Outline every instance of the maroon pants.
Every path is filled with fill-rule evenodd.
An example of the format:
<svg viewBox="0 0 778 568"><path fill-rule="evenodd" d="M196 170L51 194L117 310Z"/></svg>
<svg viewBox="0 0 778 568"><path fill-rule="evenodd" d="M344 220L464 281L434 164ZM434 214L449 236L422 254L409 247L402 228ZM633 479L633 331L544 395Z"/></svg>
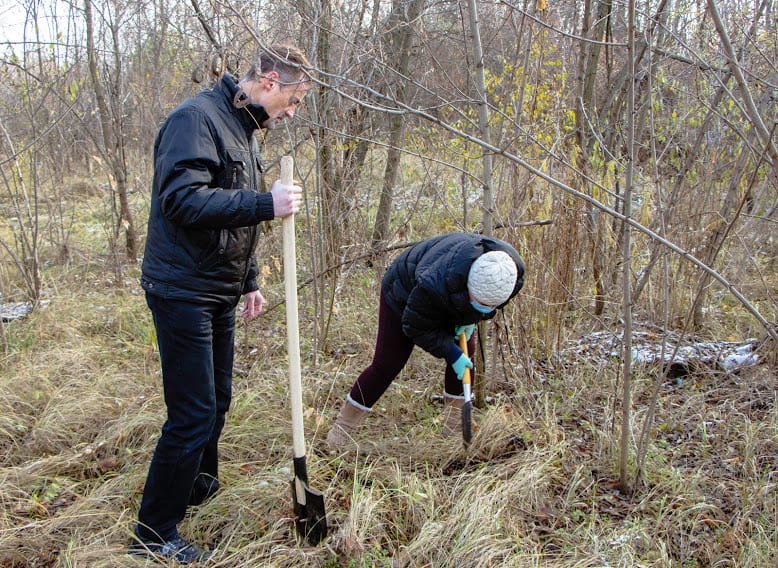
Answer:
<svg viewBox="0 0 778 568"><path fill-rule="evenodd" d="M359 375L350 392L351 399L370 409L377 402L406 364L414 347L412 340L403 332L401 319L386 303L382 294L380 298L378 328L375 351L372 363ZM463 396L463 386L452 367L446 362L445 377L445 392L450 395ZM474 334L468 342L468 352L472 354L475 347ZM451 329L452 343L455 342L453 329Z"/></svg>

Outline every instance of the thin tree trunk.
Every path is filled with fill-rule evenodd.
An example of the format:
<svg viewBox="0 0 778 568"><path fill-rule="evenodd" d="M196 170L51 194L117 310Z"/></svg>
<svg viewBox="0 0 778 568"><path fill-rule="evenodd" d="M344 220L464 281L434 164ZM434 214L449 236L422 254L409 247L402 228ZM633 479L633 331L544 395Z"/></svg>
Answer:
<svg viewBox="0 0 778 568"><path fill-rule="evenodd" d="M631 262L631 227L626 221L622 226L622 270L623 298L622 315L624 323L623 339L622 394L622 417L620 447L620 490L625 494L630 492L628 467L630 451L631 429L631 383L632 337ZM623 214L626 219L631 219L631 200L632 194L635 147L635 66L635 0L628 0L628 48L629 82L626 111L627 128L625 184Z"/></svg>
<svg viewBox="0 0 778 568"><path fill-rule="evenodd" d="M478 96L476 103L478 108L479 130L480 136L486 143L491 144L491 131L489 123L489 113L487 101L487 92L486 88L484 54L480 34L480 27L476 0L469 0L468 2L475 70L475 83ZM493 218L495 205L492 186L493 168L492 153L484 152L482 159L482 187L483 191L482 198L483 207L482 230L484 235L491 236L493 229Z"/></svg>
<svg viewBox="0 0 778 568"><path fill-rule="evenodd" d="M129 204L127 188L127 173L121 129L118 133L114 126L113 117L106 93L102 85L97 65L97 58L94 40L94 35L91 0L84 0L85 12L88 65L100 117L101 129L105 152L115 181L120 207L117 223L116 231L125 230L127 258L132 261L138 256L138 238L134 223L134 217ZM114 28L113 33L114 49L119 50L117 34L118 23ZM121 85L121 67L117 67L115 80L117 85ZM120 107L121 101L114 99L114 106ZM118 62L118 52L116 56Z"/></svg>
<svg viewBox="0 0 778 568"><path fill-rule="evenodd" d="M581 55L578 65L578 90L576 120L576 134L581 154L578 166L583 175L581 181L582 187L588 187L588 171L590 147L592 140L586 120L587 114L592 115L587 109L594 109L596 105L594 100L594 88L602 46L601 42L606 33L607 25L610 20L608 16L612 9L612 0L601 0L598 5L594 28L590 36L592 5L590 0L585 0L581 34L583 38L590 38L595 41L589 44L581 43ZM606 288L603 276L606 255L605 246L604 227L599 210L590 207L584 211L585 227L589 236L592 277L594 285L595 315L602 315L605 306Z"/></svg>
<svg viewBox="0 0 778 568"><path fill-rule="evenodd" d="M408 83L405 79L410 69L412 48L414 33L412 25L424 9L424 0L413 0L406 2L395 0L389 26L393 30L390 36L390 52L397 54L395 97L400 103L407 103L407 91ZM403 114L396 114L391 117L389 143L382 187L376 219L371 241L371 248L378 249L388 239L393 202L393 196L399 169L402 143L404 135L405 121Z"/></svg>
<svg viewBox="0 0 778 568"><path fill-rule="evenodd" d="M475 83L477 95L476 103L478 108L479 134L484 141L491 144L491 131L489 123L489 111L487 103L487 97L484 56L480 33L480 27L476 0L468 0L471 39L473 48L473 57L475 68ZM482 231L485 236L492 236L494 212L495 205L492 185L493 169L492 154L484 151L482 159L482 204L483 208L482 225ZM486 390L484 377L489 376L488 369L490 363L485 349L479 349L478 353L481 358L482 381L476 375L473 380L475 404L481 408L486 398ZM493 333L492 364L498 351L498 333ZM484 335L486 324L479 323L479 338ZM479 341L479 345L484 345L486 341Z"/></svg>

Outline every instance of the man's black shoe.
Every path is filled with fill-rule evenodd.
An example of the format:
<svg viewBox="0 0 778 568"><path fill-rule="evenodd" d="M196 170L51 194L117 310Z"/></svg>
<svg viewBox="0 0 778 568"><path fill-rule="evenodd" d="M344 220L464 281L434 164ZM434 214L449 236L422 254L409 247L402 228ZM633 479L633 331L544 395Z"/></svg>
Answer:
<svg viewBox="0 0 778 568"><path fill-rule="evenodd" d="M212 552L207 551L188 541L179 536L167 541L161 542L153 542L142 539L136 535L134 542L130 543L129 552L134 555L145 556L150 558L165 559L172 559L182 564L194 562L203 562L209 560L212 556Z"/></svg>

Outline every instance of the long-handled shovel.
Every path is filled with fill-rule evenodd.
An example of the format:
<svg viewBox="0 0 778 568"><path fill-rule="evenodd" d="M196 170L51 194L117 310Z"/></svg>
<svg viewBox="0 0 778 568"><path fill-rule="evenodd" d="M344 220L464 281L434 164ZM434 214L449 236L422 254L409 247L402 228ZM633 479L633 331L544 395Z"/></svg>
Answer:
<svg viewBox="0 0 778 568"><path fill-rule="evenodd" d="M309 488L306 463L303 416L300 357L297 290L296 261L294 215L289 215L282 220L283 238L283 256L288 345L290 388L290 396L292 411L293 445L294 457L293 461L294 477L291 481L291 489L298 536L309 541L313 546L318 544L327 536L327 525L323 494ZM287 155L281 158L281 182L287 184L293 184L293 159Z"/></svg>
<svg viewBox="0 0 778 568"><path fill-rule="evenodd" d="M464 446L468 447L472 439L472 408L471 385L471 376L469 367L465 367L463 378L464 402L462 410L462 431ZM460 333L459 341L459 345L464 354L468 356L468 349L467 338L464 331Z"/></svg>

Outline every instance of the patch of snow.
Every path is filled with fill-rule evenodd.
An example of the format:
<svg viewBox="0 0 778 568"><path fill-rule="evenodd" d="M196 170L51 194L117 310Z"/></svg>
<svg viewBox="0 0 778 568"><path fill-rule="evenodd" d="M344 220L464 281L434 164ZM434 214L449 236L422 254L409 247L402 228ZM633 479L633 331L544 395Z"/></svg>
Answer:
<svg viewBox="0 0 778 568"><path fill-rule="evenodd" d="M32 312L34 308L33 303L29 302L12 302L8 303L0 304L0 318L4 321L12 321L22 319L24 318ZM43 308L47 306L49 302L48 300L39 301L39 307Z"/></svg>
<svg viewBox="0 0 778 568"><path fill-rule="evenodd" d="M700 366L714 368L728 372L736 371L742 368L755 365L760 362L760 357L755 352L758 339L748 339L740 342L700 340L676 333L640 329L633 331L631 355L634 361L648 365L663 363L690 369ZM570 343L555 359L564 364L586 364L598 366L607 364L613 359L621 359L623 352L623 331L596 331Z"/></svg>

